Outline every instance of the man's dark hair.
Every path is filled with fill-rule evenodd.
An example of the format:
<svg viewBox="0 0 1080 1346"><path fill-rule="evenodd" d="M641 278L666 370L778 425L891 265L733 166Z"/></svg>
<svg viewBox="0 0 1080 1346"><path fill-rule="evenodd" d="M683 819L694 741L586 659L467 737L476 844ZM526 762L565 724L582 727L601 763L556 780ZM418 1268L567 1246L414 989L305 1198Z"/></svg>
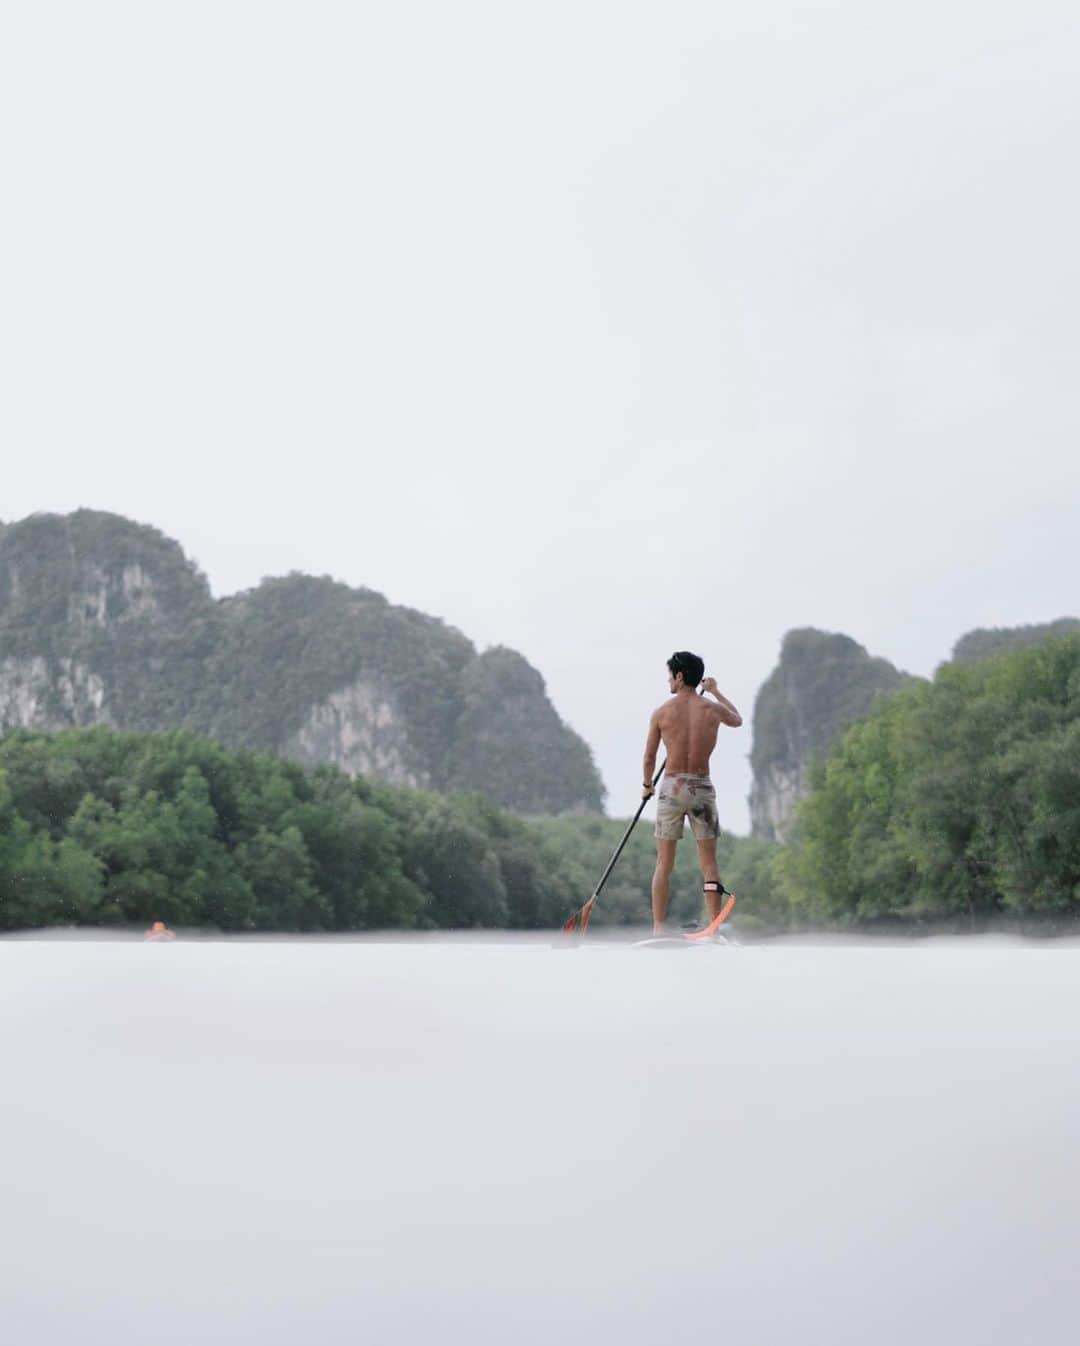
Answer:
<svg viewBox="0 0 1080 1346"><path fill-rule="evenodd" d="M682 673L684 685L694 689L703 677L705 668L704 661L697 655L688 651L680 651L673 654L667 662L667 667L673 676L678 673Z"/></svg>

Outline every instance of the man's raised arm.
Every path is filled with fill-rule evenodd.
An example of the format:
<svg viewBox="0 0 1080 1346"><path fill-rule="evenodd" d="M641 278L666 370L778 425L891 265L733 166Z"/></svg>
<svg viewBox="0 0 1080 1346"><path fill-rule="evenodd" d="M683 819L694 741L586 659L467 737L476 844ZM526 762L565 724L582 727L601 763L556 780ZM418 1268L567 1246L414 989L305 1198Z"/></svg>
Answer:
<svg viewBox="0 0 1080 1346"><path fill-rule="evenodd" d="M710 677L704 679L702 683L702 689L710 695L718 702L721 709L721 716L723 723L733 728L740 727L743 722L740 714L732 703L718 691L716 680Z"/></svg>

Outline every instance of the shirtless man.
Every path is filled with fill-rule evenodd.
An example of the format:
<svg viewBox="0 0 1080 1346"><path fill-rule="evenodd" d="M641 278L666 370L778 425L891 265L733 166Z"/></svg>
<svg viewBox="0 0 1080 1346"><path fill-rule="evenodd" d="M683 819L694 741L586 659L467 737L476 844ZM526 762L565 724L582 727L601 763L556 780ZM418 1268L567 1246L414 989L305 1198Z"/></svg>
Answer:
<svg viewBox="0 0 1080 1346"><path fill-rule="evenodd" d="M652 796L657 754L661 739L667 749L667 763L659 790L655 831L658 857L652 883L652 909L654 934L662 934L669 900L669 887L678 841L684 831L684 818L688 816L696 842L710 921L718 915L725 892L717 871L716 844L719 831L715 791L707 772L720 725L739 728L743 719L733 704L718 691L714 678L703 678L705 664L699 656L682 650L667 660L671 698L654 712L650 721L643 765L643 798ZM698 684L714 701L697 695Z"/></svg>

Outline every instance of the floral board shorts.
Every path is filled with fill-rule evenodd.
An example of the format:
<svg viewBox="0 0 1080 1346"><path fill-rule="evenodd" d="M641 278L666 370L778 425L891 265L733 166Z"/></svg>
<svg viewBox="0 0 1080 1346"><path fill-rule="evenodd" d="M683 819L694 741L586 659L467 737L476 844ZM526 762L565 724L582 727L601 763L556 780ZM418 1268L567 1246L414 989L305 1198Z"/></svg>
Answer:
<svg viewBox="0 0 1080 1346"><path fill-rule="evenodd" d="M658 839L678 841L684 832L684 818L689 818L691 829L696 840L705 840L718 837L719 831L715 789L708 776L684 774L663 777L658 790L655 835Z"/></svg>

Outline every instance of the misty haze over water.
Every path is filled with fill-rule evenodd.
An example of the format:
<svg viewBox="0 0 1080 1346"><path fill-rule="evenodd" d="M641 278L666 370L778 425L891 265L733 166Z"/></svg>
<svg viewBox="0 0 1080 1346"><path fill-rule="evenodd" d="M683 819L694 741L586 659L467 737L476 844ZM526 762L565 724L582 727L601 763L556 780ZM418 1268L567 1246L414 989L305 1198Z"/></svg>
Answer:
<svg viewBox="0 0 1080 1346"><path fill-rule="evenodd" d="M1074 1342L1080 947L974 939L897 947L772 945L663 954L598 943L578 949L539 942L451 938L429 941L0 942L0 1078L4 1088L0 1289L6 1339L27 1346L403 1343L690 1343L706 1338L749 1344Z"/></svg>

